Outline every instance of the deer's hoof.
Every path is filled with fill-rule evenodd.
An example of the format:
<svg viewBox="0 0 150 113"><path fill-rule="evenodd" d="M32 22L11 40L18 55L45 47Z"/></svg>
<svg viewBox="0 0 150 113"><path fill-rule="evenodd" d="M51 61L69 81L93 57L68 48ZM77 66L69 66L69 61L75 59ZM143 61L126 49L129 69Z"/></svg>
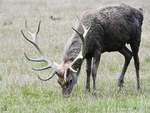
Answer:
<svg viewBox="0 0 150 113"><path fill-rule="evenodd" d="M95 98L97 98L97 91L95 89L92 93L92 96Z"/></svg>
<svg viewBox="0 0 150 113"><path fill-rule="evenodd" d="M90 93L90 89L85 89L85 94L89 94Z"/></svg>
<svg viewBox="0 0 150 113"><path fill-rule="evenodd" d="M137 91L141 91L142 90L140 86L138 88L137 86Z"/></svg>

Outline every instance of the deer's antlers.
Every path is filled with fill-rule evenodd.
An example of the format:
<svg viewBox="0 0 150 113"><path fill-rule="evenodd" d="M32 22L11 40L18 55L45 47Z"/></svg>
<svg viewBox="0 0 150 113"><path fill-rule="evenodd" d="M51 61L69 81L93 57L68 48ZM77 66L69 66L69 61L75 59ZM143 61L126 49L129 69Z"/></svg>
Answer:
<svg viewBox="0 0 150 113"><path fill-rule="evenodd" d="M38 28L36 32L35 33L31 33L28 28L27 25L27 21L25 21L25 27L27 31L27 32L31 37L32 39L31 40L27 38L22 30L21 31L22 34L24 38L34 46L39 52L41 56L41 58L33 59L34 58L29 58L26 54L25 52L24 54L27 60L35 62L46 62L49 64L45 67L41 68L31 68L36 71L40 71L45 70L51 68L55 70L49 75L51 76L49 76L45 79L40 77L39 75L38 77L39 79L45 81L50 79L57 73L58 69L58 64L47 59L43 52L41 50L37 42L37 37L40 30L40 27L41 21L39 21Z"/></svg>

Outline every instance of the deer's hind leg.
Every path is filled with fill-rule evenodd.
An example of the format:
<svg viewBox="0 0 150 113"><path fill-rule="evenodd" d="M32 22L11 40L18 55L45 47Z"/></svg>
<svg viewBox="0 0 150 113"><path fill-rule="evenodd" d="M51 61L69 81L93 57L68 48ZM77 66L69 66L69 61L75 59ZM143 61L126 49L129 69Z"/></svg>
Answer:
<svg viewBox="0 0 150 113"><path fill-rule="evenodd" d="M118 85L119 87L119 91L121 91L122 86L123 88L124 76L126 71L132 57L132 52L125 46L124 48L119 51L124 57L125 58L124 67L123 65L122 71L120 76Z"/></svg>

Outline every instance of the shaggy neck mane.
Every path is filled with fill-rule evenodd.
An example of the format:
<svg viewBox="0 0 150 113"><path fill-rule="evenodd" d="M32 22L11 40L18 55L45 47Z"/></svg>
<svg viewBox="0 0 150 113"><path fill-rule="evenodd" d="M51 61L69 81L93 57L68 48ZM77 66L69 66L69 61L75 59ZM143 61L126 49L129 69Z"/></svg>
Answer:
<svg viewBox="0 0 150 113"><path fill-rule="evenodd" d="M72 61L76 58L80 51L81 47L81 43L79 37L76 33L74 33L71 38L70 38L65 46L64 50L63 61L64 63L68 61Z"/></svg>

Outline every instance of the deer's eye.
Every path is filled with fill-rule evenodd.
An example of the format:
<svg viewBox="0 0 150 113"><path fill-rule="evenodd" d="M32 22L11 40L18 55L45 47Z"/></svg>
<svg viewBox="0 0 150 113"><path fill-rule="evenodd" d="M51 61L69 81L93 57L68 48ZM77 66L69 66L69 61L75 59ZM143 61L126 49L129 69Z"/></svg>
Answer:
<svg viewBox="0 0 150 113"><path fill-rule="evenodd" d="M69 82L65 82L67 83L64 85L69 86Z"/></svg>
<svg viewBox="0 0 150 113"><path fill-rule="evenodd" d="M72 79L68 82L71 83L72 83Z"/></svg>

